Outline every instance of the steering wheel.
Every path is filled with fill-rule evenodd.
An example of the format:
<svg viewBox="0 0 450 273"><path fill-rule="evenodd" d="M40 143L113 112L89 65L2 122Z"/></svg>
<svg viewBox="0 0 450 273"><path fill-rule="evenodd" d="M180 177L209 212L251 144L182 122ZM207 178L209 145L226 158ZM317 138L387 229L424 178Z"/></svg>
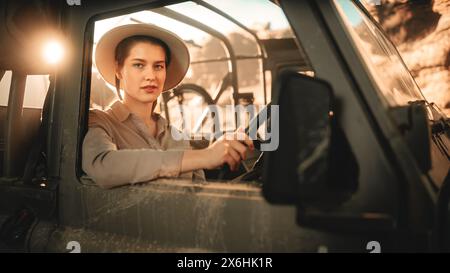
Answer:
<svg viewBox="0 0 450 273"><path fill-rule="evenodd" d="M246 181L253 180L260 176L262 171L263 161L263 156L264 152L261 149L261 144L267 143L271 140L265 140L260 137L259 133L257 133L257 129L262 125L267 122L267 128L270 129L270 123L271 115L270 117L271 109L271 102L265 106L265 108L258 113L250 122L248 126L244 130L245 134L249 135L250 132L256 132L256 136L257 138L253 140L253 144L256 150L262 151L258 159L255 163L251 169L244 174L238 177L240 181L241 180ZM227 174L232 172L228 164L225 163L221 168L219 173L217 179L222 180ZM267 118L262 121L258 127L258 122L265 110Z"/></svg>

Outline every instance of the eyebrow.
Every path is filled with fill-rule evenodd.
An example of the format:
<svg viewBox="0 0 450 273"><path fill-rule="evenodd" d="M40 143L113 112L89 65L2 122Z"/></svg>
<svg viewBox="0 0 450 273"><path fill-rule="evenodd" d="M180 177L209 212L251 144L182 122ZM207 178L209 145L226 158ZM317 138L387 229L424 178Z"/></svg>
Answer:
<svg viewBox="0 0 450 273"><path fill-rule="evenodd" d="M138 61L146 63L147 61L143 59L137 58L133 58L132 61ZM160 61L156 61L153 63L165 63L165 60L161 60Z"/></svg>
<svg viewBox="0 0 450 273"><path fill-rule="evenodd" d="M146 62L146 60L138 58L133 58L132 61L135 61Z"/></svg>

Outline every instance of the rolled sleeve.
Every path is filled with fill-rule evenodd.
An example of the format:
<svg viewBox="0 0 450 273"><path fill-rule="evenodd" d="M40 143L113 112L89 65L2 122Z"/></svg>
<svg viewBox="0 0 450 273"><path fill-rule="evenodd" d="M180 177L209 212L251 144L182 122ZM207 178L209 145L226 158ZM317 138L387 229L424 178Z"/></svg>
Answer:
<svg viewBox="0 0 450 273"><path fill-rule="evenodd" d="M169 150L168 151L164 151L161 156L162 160L160 171L160 176L163 177L174 177L179 176L179 175L181 171L182 160L184 152L185 151Z"/></svg>
<svg viewBox="0 0 450 273"><path fill-rule="evenodd" d="M83 146L83 161L82 159L83 170L100 186L104 188L111 188L117 186L152 180L161 177L174 177L180 174L182 160L184 152L183 150L170 150L134 149L124 149L118 150L113 141L106 131L101 128L90 128L84 139Z"/></svg>

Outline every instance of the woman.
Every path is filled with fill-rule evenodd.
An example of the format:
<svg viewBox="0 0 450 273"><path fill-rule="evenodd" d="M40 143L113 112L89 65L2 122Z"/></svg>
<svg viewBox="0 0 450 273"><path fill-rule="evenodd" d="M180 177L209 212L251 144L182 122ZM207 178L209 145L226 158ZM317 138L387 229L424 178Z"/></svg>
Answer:
<svg viewBox="0 0 450 273"><path fill-rule="evenodd" d="M231 136L222 137L206 149L200 150L192 150L187 140L177 141L172 138L171 129L162 117L153 112L159 95L163 92L175 87L185 77L189 64L189 53L183 41L172 33L158 27L145 24L132 24L118 27L106 33L97 44L95 58L97 68L104 79L116 87L120 100L113 103L107 111L92 110L89 114L89 128L83 143L83 169L100 186L106 188L146 181L162 177L179 177L195 179L204 179L203 169L213 169L227 163L233 171L246 156L247 149L253 149L253 142L241 133L235 133ZM120 95L120 88L124 91L123 100ZM235 140L245 138L242 142Z"/></svg>

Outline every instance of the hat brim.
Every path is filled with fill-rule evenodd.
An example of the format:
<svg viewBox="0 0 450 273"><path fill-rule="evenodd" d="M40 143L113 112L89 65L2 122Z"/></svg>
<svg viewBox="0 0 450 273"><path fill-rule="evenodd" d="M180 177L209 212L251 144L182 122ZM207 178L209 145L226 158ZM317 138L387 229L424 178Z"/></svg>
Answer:
<svg viewBox="0 0 450 273"><path fill-rule="evenodd" d="M97 45L95 52L95 60L98 71L104 79L106 81L115 87L115 50L119 42L128 37L138 35L143 35L157 38L164 42L169 48L171 52L171 60L166 70L166 79L163 90L165 91L176 87L182 80L186 74L189 67L190 59L189 53L187 48L183 41L176 34L156 26L148 24L131 24L120 26L109 31L102 36Z"/></svg>

